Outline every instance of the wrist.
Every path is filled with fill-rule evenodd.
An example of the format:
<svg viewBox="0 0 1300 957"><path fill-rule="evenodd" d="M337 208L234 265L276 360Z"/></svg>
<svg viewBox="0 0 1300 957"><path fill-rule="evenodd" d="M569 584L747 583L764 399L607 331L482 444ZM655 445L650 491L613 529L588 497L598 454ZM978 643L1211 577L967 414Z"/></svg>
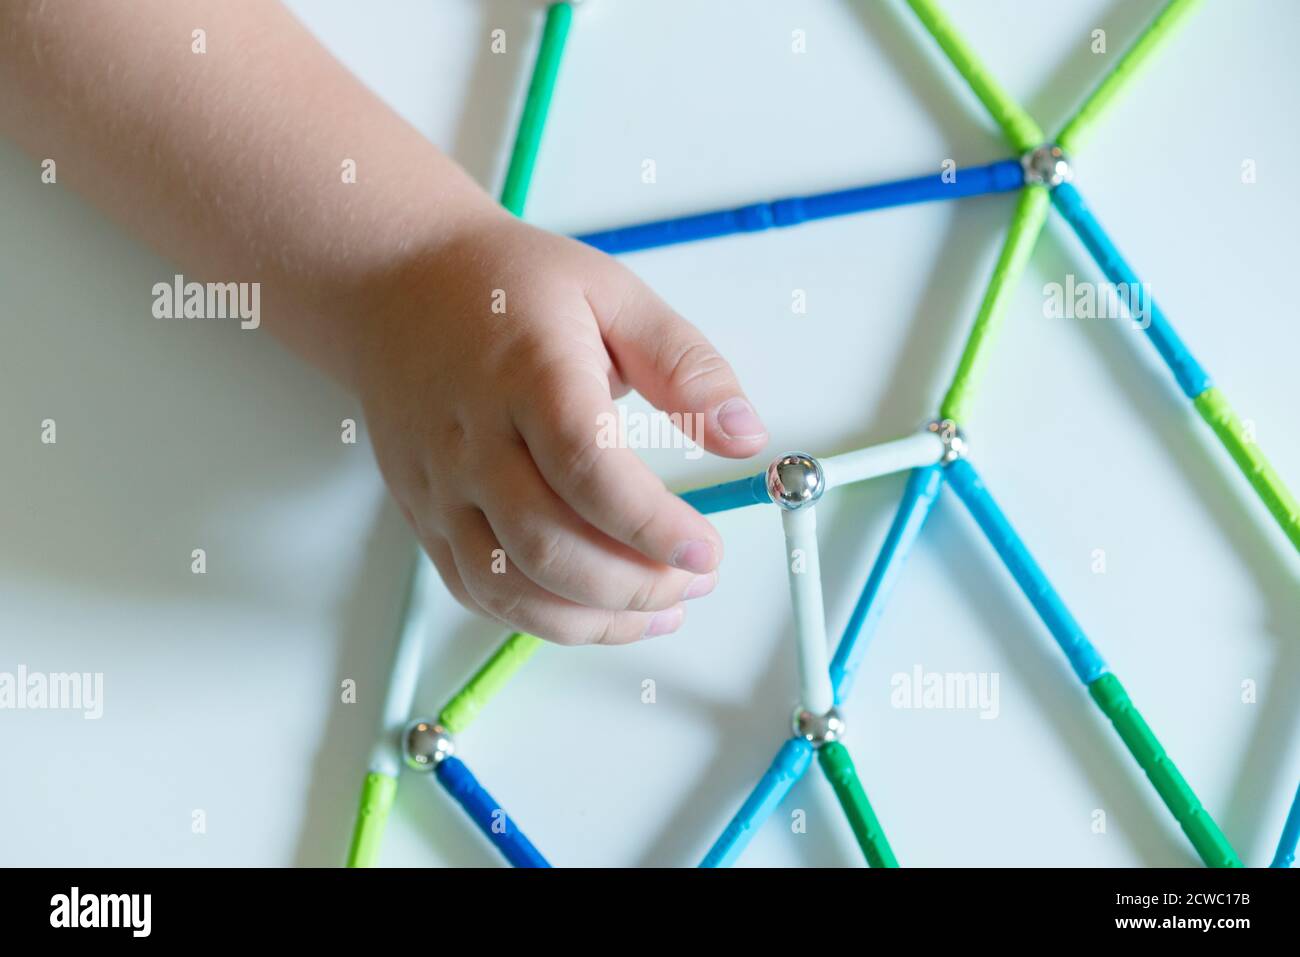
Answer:
<svg viewBox="0 0 1300 957"><path fill-rule="evenodd" d="M388 340L405 317L436 309L440 288L456 271L447 264L459 258L458 251L479 244L483 235L518 222L456 167L454 177L437 174L423 202L408 202L386 215L374 215L375 228L346 241L348 246L362 251L352 260L351 267L312 285L316 314L323 315L334 334L336 355L329 359L330 371L352 391L358 391L364 377L363 366L374 351L376 340Z"/></svg>
<svg viewBox="0 0 1300 957"><path fill-rule="evenodd" d="M501 248L503 234L523 227L520 222L482 192L481 200L441 207L420 236L404 241L382 265L359 276L332 305L346 355L340 377L351 391L362 392L375 377L370 370L376 370L382 379L384 366L408 349L408 342L446 342L441 338L431 338L430 327L444 321L456 288L470 276L486 267L485 250Z"/></svg>

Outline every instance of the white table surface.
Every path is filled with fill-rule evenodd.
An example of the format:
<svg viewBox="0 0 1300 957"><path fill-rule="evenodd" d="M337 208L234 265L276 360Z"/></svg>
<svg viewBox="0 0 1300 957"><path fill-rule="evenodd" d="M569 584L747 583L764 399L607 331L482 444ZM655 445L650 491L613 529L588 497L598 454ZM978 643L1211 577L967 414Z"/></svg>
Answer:
<svg viewBox="0 0 1300 957"><path fill-rule="evenodd" d="M103 718L63 711L1 711L0 864L326 865L341 862L378 714L410 539L382 486L366 443L342 445L338 425L357 404L260 335L227 324L161 323L150 315L151 285L175 270L62 187L41 185L37 162L0 141L0 670L103 672ZM1013 302L969 423L973 462L1201 798L1249 864L1268 863L1300 772L1300 561L1139 335L1117 321L1044 318L1043 283L1101 277L1054 213ZM532 192L529 218L565 232L933 172L946 157L970 165L1007 156L994 127L900 2L594 0L576 16ZM873 640L848 714L848 746L898 857L906 865L1194 865L1194 854L954 496L944 493ZM753 509L716 519L729 549L717 593L692 605L680 634L622 649L544 649L459 742L467 762L556 865L689 865L698 861L786 735L797 688L778 520ZM1075 158L1083 194L1293 487L1300 486L1294 297L1300 137L1294 119L1300 8L1286 0L1212 1L1173 40ZM633 268L709 334L736 366L772 431L772 446L752 464L649 454L675 488L740 476L787 447L828 454L904 434L932 415L975 312L1014 201L1002 195L900 209L628 257ZM295 0L294 10L363 80L494 190L499 184L541 21L533 2ZM1047 128L1056 128L1158 7L1153 2L947 3L988 66ZM829 628L843 627L903 484L897 476L828 496L820 512ZM430 780L404 777L381 859L391 865L495 865L495 854ZM862 859L825 783L814 770L783 804L743 859L754 865L858 865ZM500 637L443 595L418 699L433 712ZM891 707L890 677L913 670L997 674L999 714ZM508 53L489 53L489 31L506 30ZM791 315L792 290L807 290L808 314ZM207 549L207 575L190 574L195 547ZM44 418L57 420L57 445L39 442ZM1093 29L1106 29L1108 54L1089 51ZM791 54L792 30L806 30L807 53ZM656 160L657 183L641 183L642 160ZM1256 161L1258 182L1241 183L1242 160ZM339 702L344 680L357 682L357 703ZM656 681L657 702L641 703L643 679Z"/></svg>

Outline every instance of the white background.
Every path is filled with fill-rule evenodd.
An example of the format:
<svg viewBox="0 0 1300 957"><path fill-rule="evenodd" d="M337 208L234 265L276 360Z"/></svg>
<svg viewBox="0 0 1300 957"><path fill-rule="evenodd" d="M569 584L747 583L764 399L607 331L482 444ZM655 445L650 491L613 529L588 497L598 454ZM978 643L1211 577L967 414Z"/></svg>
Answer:
<svg viewBox="0 0 1300 957"><path fill-rule="evenodd" d="M41 185L37 161L0 142L0 669L104 672L104 718L61 712L0 711L0 862L19 864L338 864L343 858L391 652L410 541L363 443L343 446L338 425L357 404L258 334L220 323L166 323L150 317L151 285L175 270L61 187ZM977 467L1185 775L1249 864L1268 863L1300 772L1300 562L1140 336L1117 321L1043 318L1043 283L1099 275L1055 213L1015 298L968 426ZM595 0L576 16L528 208L534 221L565 232L934 172L946 157L971 165L1007 156L996 130L901 3ZM848 745L897 855L905 865L1192 865L1197 858L954 497L944 493L874 639L848 713ZM626 649L545 649L458 743L472 768L556 865L689 865L697 862L786 735L796 684L778 520L754 509L717 518L729 550L716 594L692 605L681 633ZM1298 486L1295 288L1300 7L1283 0L1205 3L1075 157L1083 194L1292 486ZM675 489L747 474L786 447L826 454L905 434L933 414L974 314L1015 200L1011 195L892 210L627 259L732 360L772 431L773 445L751 464L650 456ZM498 189L540 26L539 6L528 2L296 2L293 8L364 81L493 190ZM947 4L984 62L1048 129L1056 129L1158 8L1151 2ZM821 509L823 566L831 632L842 628L903 486L897 477L831 495ZM495 854L429 780L406 776L383 849L385 865L496 864ZM753 842L745 864L858 865L862 858L815 768ZM444 595L418 699L432 713L498 640L498 629L463 612ZM998 673L1000 715L891 708L890 677L913 669ZM508 54L488 52L491 29L506 30ZM207 549L208 574L190 574L193 548ZM808 315L791 315L792 290L807 290ZM57 420L58 444L40 444L44 418ZM359 702L340 704L341 681L357 681ZM1108 53L1089 51L1095 28L1107 30ZM806 30L807 54L791 54L792 30ZM1257 162L1258 183L1241 183L1242 160ZM657 682L657 704L641 703L643 679ZM640 182L645 158L656 160L658 183ZM790 833L796 809L807 811L807 834ZM206 812L207 833L191 833L194 810ZM1106 833L1093 833L1093 809L1106 811Z"/></svg>

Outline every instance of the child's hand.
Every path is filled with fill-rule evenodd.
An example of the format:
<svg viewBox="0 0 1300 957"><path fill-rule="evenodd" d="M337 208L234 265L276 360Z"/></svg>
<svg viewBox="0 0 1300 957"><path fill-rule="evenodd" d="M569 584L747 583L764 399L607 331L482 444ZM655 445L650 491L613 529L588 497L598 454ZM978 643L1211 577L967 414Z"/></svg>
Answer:
<svg viewBox="0 0 1300 957"><path fill-rule="evenodd" d="M598 414L612 410L611 397L634 387L663 410L703 414L705 448L727 456L758 453L766 438L727 366L708 343L620 265L594 250L524 225L506 214L458 167L359 83L280 4L165 0L68 4L8 0L0 5L0 126L39 158L58 157L58 182L80 188L167 254L213 280L259 282L265 328L361 395L385 479L452 590L462 602L539 636L567 643L623 642L679 627L683 600L711 590L723 548L708 521L667 491L631 451L598 447ZM188 39L198 23L212 39L213 54L197 57ZM506 295L506 314L493 312L494 289Z"/></svg>
<svg viewBox="0 0 1300 957"><path fill-rule="evenodd" d="M723 544L710 523L666 488L632 451L598 444L600 414L614 411L612 399L634 388L661 410L702 414L706 449L732 458L754 455L766 444L765 429L745 399L730 367L704 338L619 263L577 242L546 233L493 209L435 251L417 277L398 282L374 318L356 377L380 467L393 493L449 587L462 604L541 637L567 644L627 642L676 630L683 620L683 600L707 594L714 586ZM492 310L504 295L505 313Z"/></svg>

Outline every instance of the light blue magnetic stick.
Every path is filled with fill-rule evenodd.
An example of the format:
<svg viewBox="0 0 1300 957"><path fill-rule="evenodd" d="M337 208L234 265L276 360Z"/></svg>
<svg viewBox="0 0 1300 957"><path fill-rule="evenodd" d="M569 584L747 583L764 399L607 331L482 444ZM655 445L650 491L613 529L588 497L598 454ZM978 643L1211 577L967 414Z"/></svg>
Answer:
<svg viewBox="0 0 1300 957"><path fill-rule="evenodd" d="M988 491L975 470L966 459L958 459L947 466L947 480L958 494L991 544L1066 656L1079 679L1086 685L1108 670L1104 662Z"/></svg>
<svg viewBox="0 0 1300 957"><path fill-rule="evenodd" d="M810 767L814 750L812 745L803 738L791 738L784 743L770 766L702 861L700 866L706 868L730 867L740 856L758 829Z"/></svg>
<svg viewBox="0 0 1300 957"><path fill-rule="evenodd" d="M1210 377L1193 356L1169 323L1161 310L1086 205L1075 187L1067 182L1058 185L1051 192L1053 203L1074 230L1101 270L1113 284L1128 290L1129 302L1135 307L1138 316L1149 321L1145 331L1161 357L1175 377L1181 389L1188 398L1194 399L1212 385Z"/></svg>
<svg viewBox="0 0 1300 957"><path fill-rule="evenodd" d="M1212 429L1253 489L1295 547L1300 551L1300 504L1231 407L1226 397L1192 356L1173 330L1155 301L1146 291L1073 187L1064 182L1052 192L1053 201L1110 280L1117 285L1125 284L1141 317L1149 322L1146 332L1201 416Z"/></svg>
<svg viewBox="0 0 1300 957"><path fill-rule="evenodd" d="M1300 786L1297 791L1285 823L1274 858L1270 866L1274 868L1290 868L1294 864L1298 845L1300 845Z"/></svg>
<svg viewBox="0 0 1300 957"><path fill-rule="evenodd" d="M680 497L704 515L759 504L770 504L771 500L766 487L766 475L764 471L755 475L694 490L680 493Z"/></svg>
<svg viewBox="0 0 1300 957"><path fill-rule="evenodd" d="M830 667L830 673L837 705L848 697L868 642L875 630L888 598L900 576L907 557L922 528L943 484L944 474L941 466L936 465L916 469L910 474L896 513L863 589L845 628Z"/></svg>
<svg viewBox="0 0 1300 957"><path fill-rule="evenodd" d="M1065 654L1079 679L1086 685L1090 696L1111 722L1116 731L1207 867L1241 867L1240 858L1139 712L1119 680L1108 669L986 489L970 462L959 458L948 466L948 479Z"/></svg>
<svg viewBox="0 0 1300 957"><path fill-rule="evenodd" d="M958 168L951 174L940 174L760 203L634 225L580 235L575 238L607 253L615 254L779 227L787 227L810 221L908 204L1010 191L1022 187L1024 174L1019 158L970 168Z"/></svg>

